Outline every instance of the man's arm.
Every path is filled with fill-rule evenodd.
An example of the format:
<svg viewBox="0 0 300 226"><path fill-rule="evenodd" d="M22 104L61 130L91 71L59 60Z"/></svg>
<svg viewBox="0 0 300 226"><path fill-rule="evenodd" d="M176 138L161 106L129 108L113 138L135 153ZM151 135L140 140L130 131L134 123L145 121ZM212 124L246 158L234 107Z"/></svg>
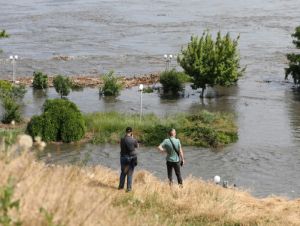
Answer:
<svg viewBox="0 0 300 226"><path fill-rule="evenodd" d="M182 160L183 164L185 163L183 151L182 147L180 147L180 152L179 153Z"/></svg>
<svg viewBox="0 0 300 226"><path fill-rule="evenodd" d="M162 148L162 144L161 144L157 147L159 152L164 153L165 151L163 147Z"/></svg>

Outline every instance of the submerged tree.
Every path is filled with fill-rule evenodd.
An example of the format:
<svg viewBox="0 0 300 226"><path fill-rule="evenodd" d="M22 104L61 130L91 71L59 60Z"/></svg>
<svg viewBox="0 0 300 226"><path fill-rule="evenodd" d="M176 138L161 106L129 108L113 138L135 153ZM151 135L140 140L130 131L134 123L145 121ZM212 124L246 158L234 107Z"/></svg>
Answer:
<svg viewBox="0 0 300 226"><path fill-rule="evenodd" d="M287 54L287 58L289 62L289 67L287 68L285 68L285 79L287 79L289 75L291 75L293 79L295 84L299 85L300 83L300 54L292 53L291 54ZM300 49L300 26L299 26L297 27L296 27L295 31L296 32L291 35L294 38L293 43L296 47L298 49Z"/></svg>
<svg viewBox="0 0 300 226"><path fill-rule="evenodd" d="M61 98L63 98L63 96L67 96L70 93L72 84L69 78L68 77L64 77L60 75L57 75L53 80L53 84L55 88L56 92L60 94Z"/></svg>
<svg viewBox="0 0 300 226"><path fill-rule="evenodd" d="M193 89L201 88L202 90L201 96L203 99L205 88L206 90L207 85L212 86L218 85L225 86L229 86L235 84L245 69L240 69L240 57L238 51L238 36L235 40L230 37L229 32L223 37L219 31L215 41L209 32L204 32L202 37L192 36L190 42L187 47L182 49L181 54L177 60L186 73L192 77L194 82L192 86Z"/></svg>

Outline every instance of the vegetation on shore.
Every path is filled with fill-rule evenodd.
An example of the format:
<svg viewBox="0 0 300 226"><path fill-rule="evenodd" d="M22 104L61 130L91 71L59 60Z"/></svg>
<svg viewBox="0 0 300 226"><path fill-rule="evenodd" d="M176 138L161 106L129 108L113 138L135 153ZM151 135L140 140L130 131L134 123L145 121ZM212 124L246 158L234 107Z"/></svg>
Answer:
<svg viewBox="0 0 300 226"><path fill-rule="evenodd" d="M5 205L0 206L0 212L13 222L20 222L24 226L65 225L63 226L74 225L88 226L97 225L184 225L188 226L199 225L241 225L245 226L256 225L270 226L279 225L298 225L300 220L299 200L288 200L278 197L270 197L262 199L255 198L246 192L235 189L226 188L194 178L186 178L182 189L175 185L170 188L167 182L160 181L149 173L144 171L138 171L134 176L134 185L132 193L117 190L119 173L100 166L92 167L66 166L47 165L41 162L37 162L32 155L27 152L23 152L17 157L11 153L2 151L0 146L0 191L0 200L5 200ZM3 207L8 208L6 212Z"/></svg>
<svg viewBox="0 0 300 226"><path fill-rule="evenodd" d="M12 84L8 81L0 80L0 102L3 109L3 113L1 118L1 122L7 124L13 122L21 122L22 119L20 109L20 103L25 95L26 91L25 87L22 85L18 85Z"/></svg>
<svg viewBox="0 0 300 226"><path fill-rule="evenodd" d="M93 143L118 143L120 138L124 133L124 129L128 126L132 126L134 129L134 135L139 141L145 145L158 145L166 136L169 129L174 128L177 130L177 135L181 140L182 144L186 145L208 147L218 147L235 142L238 138L237 128L231 115L218 113L212 113L205 111L203 111L193 115L183 114L179 114L163 118L160 118L153 114L144 115L141 122L138 115L131 115L114 112L109 112L95 113L84 115L87 127L87 131L93 135Z"/></svg>
<svg viewBox="0 0 300 226"><path fill-rule="evenodd" d="M39 116L33 116L28 124L26 131L30 135L34 138L38 136L42 138L43 141L61 141L66 142L79 141L84 137L86 129L83 117L81 113L77 107L73 102L63 99L47 99L43 106L43 114Z"/></svg>

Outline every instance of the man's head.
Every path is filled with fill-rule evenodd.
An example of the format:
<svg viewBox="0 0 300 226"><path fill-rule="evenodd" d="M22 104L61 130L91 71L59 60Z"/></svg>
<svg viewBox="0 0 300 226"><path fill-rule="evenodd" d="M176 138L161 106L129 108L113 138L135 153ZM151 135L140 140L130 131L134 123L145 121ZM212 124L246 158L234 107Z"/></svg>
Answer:
<svg viewBox="0 0 300 226"><path fill-rule="evenodd" d="M169 130L169 136L174 137L176 136L176 130L173 128Z"/></svg>
<svg viewBox="0 0 300 226"><path fill-rule="evenodd" d="M125 130L127 135L132 135L132 128L131 127L127 127L126 130Z"/></svg>

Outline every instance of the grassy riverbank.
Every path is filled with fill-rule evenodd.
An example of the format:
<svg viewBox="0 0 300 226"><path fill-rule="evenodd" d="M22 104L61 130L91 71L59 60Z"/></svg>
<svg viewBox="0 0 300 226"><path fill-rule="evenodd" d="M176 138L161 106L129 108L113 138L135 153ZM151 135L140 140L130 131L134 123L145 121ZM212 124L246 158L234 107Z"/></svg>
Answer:
<svg viewBox="0 0 300 226"><path fill-rule="evenodd" d="M292 225L299 225L300 219L300 200L289 201L283 198L273 197L262 199L258 199L245 192L232 189L227 189L193 178L186 179L182 190L176 186L170 188L166 182L160 181L147 172L139 171L134 176L134 190L130 193L117 190L118 178L118 173L100 166L92 168L81 168L77 166L50 166L36 161L32 155L25 153L18 157L6 157L1 151L0 166L0 182L1 190L0 195L2 200L4 187L7 191L14 191L13 197L9 200L10 202L19 200L19 212L12 208L8 212L8 218L21 220L23 226L66 225L79 225L83 226L96 225L200 225ZM13 180L13 186L9 187L7 182L11 176ZM4 211L0 206L0 216Z"/></svg>
<svg viewBox="0 0 300 226"><path fill-rule="evenodd" d="M193 115L183 114L179 114L167 117L160 118L152 114L144 115L141 122L138 115L131 115L114 112L107 112L87 114L85 117L86 124L89 132L93 134L93 143L117 143L119 139L124 133L124 129L128 126L132 126L134 129L134 136L145 145L157 145L166 137L167 131L171 128L176 128L178 137L180 138L183 145L210 147L217 147L232 143L238 139L237 128L231 115L220 113L212 113L205 111L203 111Z"/></svg>

